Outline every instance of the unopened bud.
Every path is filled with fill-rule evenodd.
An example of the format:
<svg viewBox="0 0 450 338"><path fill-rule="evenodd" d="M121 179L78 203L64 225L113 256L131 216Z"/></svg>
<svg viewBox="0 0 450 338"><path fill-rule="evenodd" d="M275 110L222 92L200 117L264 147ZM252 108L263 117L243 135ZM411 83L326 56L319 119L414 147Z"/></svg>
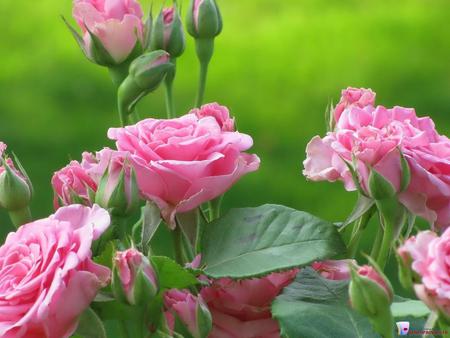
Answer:
<svg viewBox="0 0 450 338"><path fill-rule="evenodd" d="M137 305L146 304L154 298L158 291L158 281L156 272L150 261L142 253L135 249L133 248L120 252L116 252L114 259L113 277L112 284L113 292L118 299L132 305Z"/></svg>
<svg viewBox="0 0 450 338"><path fill-rule="evenodd" d="M176 58L182 55L185 49L185 37L179 12L176 2L173 7L164 8L160 13L156 20L152 32L152 36L150 44L150 50L164 50L169 53L171 58Z"/></svg>
<svg viewBox="0 0 450 338"><path fill-rule="evenodd" d="M191 0L190 6L187 17L187 29L190 35L197 39L212 39L221 33L223 27L222 18L219 9L215 0Z"/></svg>

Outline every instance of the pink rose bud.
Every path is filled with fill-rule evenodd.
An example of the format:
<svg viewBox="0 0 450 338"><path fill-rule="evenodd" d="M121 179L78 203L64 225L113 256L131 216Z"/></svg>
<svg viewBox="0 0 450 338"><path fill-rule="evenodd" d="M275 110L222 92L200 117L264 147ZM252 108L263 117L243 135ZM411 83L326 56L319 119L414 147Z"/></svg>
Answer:
<svg viewBox="0 0 450 338"><path fill-rule="evenodd" d="M130 114L133 108L141 98L153 91L159 86L164 79L167 73L173 69L173 65L170 61L170 55L166 52L161 50L146 53L135 59L131 64L129 70L129 74L119 87L118 92L118 103L122 118L126 118L127 115Z"/></svg>
<svg viewBox="0 0 450 338"><path fill-rule="evenodd" d="M450 228L448 228L439 236L431 231L424 231L419 233L414 237L409 238L399 249L399 254L405 263L409 263L414 285L414 289L418 298L422 300L431 310L438 311L445 321L450 321L450 257Z"/></svg>
<svg viewBox="0 0 450 338"><path fill-rule="evenodd" d="M373 266L362 266L357 270L353 266L351 269L351 279L349 287L349 294L351 306L357 311L369 318L376 332L380 333L383 337L392 335L393 319L390 308L393 298L393 291L389 281L379 269L373 261ZM387 335L388 331L391 334Z"/></svg>
<svg viewBox="0 0 450 338"><path fill-rule="evenodd" d="M116 141L117 150L130 152L129 158L136 172L138 186L143 197L157 204L164 219L171 228L175 228L175 215L195 209L203 203L211 200L223 194L244 175L258 169L260 161L258 156L244 152L253 145L252 137L238 132L224 132L218 121L212 117L200 118L194 114L188 114L178 118L158 120L150 118L124 128L111 128L108 132L108 137Z"/></svg>
<svg viewBox="0 0 450 338"><path fill-rule="evenodd" d="M83 38L79 36L71 27L71 29L86 55L90 60L101 65L112 66L125 62L131 55L135 49L142 50L143 38L143 26L142 18L143 14L139 3L134 0L74 0L73 15L83 32Z"/></svg>
<svg viewBox="0 0 450 338"><path fill-rule="evenodd" d="M352 259L348 259L344 260L330 260L318 262L314 262L311 267L323 277L327 279L334 280L346 280L350 279L350 266L356 266L356 261Z"/></svg>
<svg viewBox="0 0 450 338"><path fill-rule="evenodd" d="M212 39L221 33L223 25L221 15L219 9L215 0L191 0L187 18L187 29L190 35L197 39Z"/></svg>
<svg viewBox="0 0 450 338"><path fill-rule="evenodd" d="M227 107L219 105L218 103L210 103L204 105L200 108L193 109L190 113L195 114L199 119L207 117L214 117L221 128L223 132L235 132L235 122L234 118L230 118L229 111Z"/></svg>
<svg viewBox="0 0 450 338"><path fill-rule="evenodd" d="M78 161L71 161L69 165L54 173L51 182L54 192L54 206L56 210L61 206L76 204L82 204L90 207L95 201L95 194L97 190L97 184L88 174L86 170L83 166L85 163L80 164Z"/></svg>
<svg viewBox="0 0 450 338"><path fill-rule="evenodd" d="M0 248L0 338L29 338L33 337L58 338L69 338L77 328L78 318L94 299L99 289L106 286L110 279L110 270L106 267L96 264L92 259L90 249L93 241L99 238L110 224L110 218L107 212L97 206L90 208L79 205L59 208L54 215L23 225L15 232L9 234L5 242Z"/></svg>
<svg viewBox="0 0 450 338"><path fill-rule="evenodd" d="M128 152L113 151L107 147L94 155L89 153L83 153L83 160L87 169L87 173L94 179L98 186L97 192L95 198L95 202L102 207L111 211L112 215L125 216L130 215L138 209L140 205L140 201L136 178L134 171L127 158Z"/></svg>
<svg viewBox="0 0 450 338"><path fill-rule="evenodd" d="M125 251L116 252L114 259L114 263L112 287L115 295L118 299L133 305L137 304L138 305L145 304L152 300L158 292L158 283L157 274L149 259L136 249L132 248Z"/></svg>
<svg viewBox="0 0 450 338"><path fill-rule="evenodd" d="M19 162L18 165L21 170L16 169L12 160L10 159L4 159L0 157L0 207L2 207L10 212L20 211L28 207L31 201L32 195L32 185Z"/></svg>
<svg viewBox="0 0 450 338"><path fill-rule="evenodd" d="M175 317L177 317L185 327L189 334L194 338L206 338L211 330L212 324L211 313L203 300L202 296L195 296L187 291L172 289L164 293L164 302L167 309L166 318L168 318L169 326L172 332L174 328Z"/></svg>
<svg viewBox="0 0 450 338"><path fill-rule="evenodd" d="M173 7L163 8L155 22L152 32L150 43L150 50L164 50L168 52L172 58L176 58L182 55L185 49L185 36L177 5L174 3Z"/></svg>

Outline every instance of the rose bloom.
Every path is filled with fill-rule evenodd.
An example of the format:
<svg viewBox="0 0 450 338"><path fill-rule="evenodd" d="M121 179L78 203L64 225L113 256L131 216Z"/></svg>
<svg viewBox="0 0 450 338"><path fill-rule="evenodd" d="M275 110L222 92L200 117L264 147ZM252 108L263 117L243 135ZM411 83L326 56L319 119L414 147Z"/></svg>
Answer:
<svg viewBox="0 0 450 338"><path fill-rule="evenodd" d="M192 113L181 117L167 120L147 119L125 128L111 128L108 133L109 138L115 140L117 148L121 151L127 151L131 153L130 160L136 172L137 182L142 195L147 199L154 201L159 207L166 222L173 227L175 223L175 214L179 212L186 212L194 209L202 204L223 194L243 175L258 169L260 161L257 156L245 153L254 143L250 136L236 132L223 131L222 127L216 118L211 116L200 117Z"/></svg>
<svg viewBox="0 0 450 338"><path fill-rule="evenodd" d="M384 279L373 266L365 265L360 267L359 267L357 271L358 275L369 279L377 284L384 290L386 294L392 302L393 296L393 294L390 286L388 286L388 285Z"/></svg>
<svg viewBox="0 0 450 338"><path fill-rule="evenodd" d="M78 203L90 206L94 203L94 198L98 185L88 173L86 169L86 163L84 162L80 163L76 161L71 161L67 166L54 173L51 182L54 192L54 206L57 210L60 206L65 205L78 204Z"/></svg>
<svg viewBox="0 0 450 338"><path fill-rule="evenodd" d="M73 15L84 34L84 39L88 53L92 42L88 30L98 38L117 64L126 60L133 50L137 42L142 42L143 34L142 10L138 2L134 0L74 0Z"/></svg>
<svg viewBox="0 0 450 338"><path fill-rule="evenodd" d="M408 264L412 262L411 267L421 278L421 282L414 285L417 296L433 310L440 310L450 319L450 227L439 237L436 233L429 231L421 232L407 240L398 250L400 257Z"/></svg>
<svg viewBox="0 0 450 338"><path fill-rule="evenodd" d="M108 283L110 276L110 269L96 264L91 259L91 245L109 226L110 218L107 212L97 206L91 208L78 205L61 208L52 216L22 226L15 232L9 234L4 245L0 247L0 336L4 338L60 338L69 337L76 329L78 316L88 307L99 289Z"/></svg>
<svg viewBox="0 0 450 338"><path fill-rule="evenodd" d="M195 114L199 118L203 118L209 116L214 117L220 126L223 131L227 131L231 132L235 131L235 122L234 118L231 118L228 108L224 106L222 106L217 103L211 103L203 105L201 108L195 108L189 112Z"/></svg>
<svg viewBox="0 0 450 338"><path fill-rule="evenodd" d="M349 88L343 92L341 100L334 112L335 129L322 138L316 135L309 143L306 150L308 156L304 162L304 175L311 180L343 181L347 190L356 190L355 184L344 160L351 164L353 157L362 188L366 191L370 165L392 183L399 193L399 199L411 212L424 218L433 224L443 227L450 226L450 140L445 136L439 135L430 117L417 117L414 109L395 106L389 109L382 106L374 106L375 95L371 90ZM401 169L401 157L399 150L403 153L411 171L411 182L405 191L399 191L402 174Z"/></svg>
<svg viewBox="0 0 450 338"><path fill-rule="evenodd" d="M265 277L238 281L226 278L212 281L211 286L202 288L201 294L207 305L212 315L213 323L213 328L208 338L280 338L280 332L279 326L276 320L272 318L271 311L271 303L281 292L283 288L291 283L299 271L295 269L286 272L278 273L273 273Z"/></svg>

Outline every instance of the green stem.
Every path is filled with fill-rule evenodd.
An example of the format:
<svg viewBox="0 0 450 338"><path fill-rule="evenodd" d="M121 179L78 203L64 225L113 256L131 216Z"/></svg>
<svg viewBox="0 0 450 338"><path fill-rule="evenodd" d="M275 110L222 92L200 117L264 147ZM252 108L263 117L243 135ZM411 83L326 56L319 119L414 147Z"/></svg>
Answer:
<svg viewBox="0 0 450 338"><path fill-rule="evenodd" d="M129 336L126 323L125 321L119 320L118 323L120 328L122 332L122 334L121 334L123 338L129 338Z"/></svg>
<svg viewBox="0 0 450 338"><path fill-rule="evenodd" d="M221 202L222 202L223 195L220 196L214 199L209 202L209 211L210 221L212 221L220 217Z"/></svg>
<svg viewBox="0 0 450 338"><path fill-rule="evenodd" d="M202 105L204 98L208 70L208 66L213 54L214 48L214 39L196 39L196 51L198 58L200 62L200 66L199 83L195 107L199 107Z"/></svg>
<svg viewBox="0 0 450 338"><path fill-rule="evenodd" d="M377 264L379 265L380 269L384 270L390 253L390 251L394 237L393 229L393 225L388 221L387 222L385 218L384 221L384 232L380 250L377 260Z"/></svg>
<svg viewBox="0 0 450 338"><path fill-rule="evenodd" d="M372 249L370 255L372 258L376 259L376 257L378 257L380 249L383 236L383 230L380 224L378 227L376 235Z"/></svg>
<svg viewBox="0 0 450 338"><path fill-rule="evenodd" d="M198 92L195 105L196 107L200 107L202 105L204 98L208 69L208 63L200 63L200 72Z"/></svg>
<svg viewBox="0 0 450 338"><path fill-rule="evenodd" d="M12 211L9 211L9 215L12 222L16 228L17 228L24 224L28 223L33 220L32 219L30 208L28 206L24 208Z"/></svg>
<svg viewBox="0 0 450 338"><path fill-rule="evenodd" d="M173 84L176 72L176 59L172 57L171 62L174 66L173 70L168 73L164 81L166 92L165 96L166 100L166 106L167 116L170 120L170 118L174 118L176 115L174 102L173 95Z"/></svg>
<svg viewBox="0 0 450 338"><path fill-rule="evenodd" d="M350 255L351 258L354 258L357 252L362 236L363 233L373 214L373 210L369 210L359 218L357 222L356 222L352 232L351 238L348 247L348 251Z"/></svg>
<svg viewBox="0 0 450 338"><path fill-rule="evenodd" d="M116 88L117 89L123 81L128 75L128 71L129 65L128 63L126 64L121 64L123 65L108 68L110 75L112 81Z"/></svg>
<svg viewBox="0 0 450 338"><path fill-rule="evenodd" d="M172 234L174 250L175 258L176 262L180 264L181 265L183 265L183 261L182 242L182 231L179 224L177 224L175 229L173 230Z"/></svg>

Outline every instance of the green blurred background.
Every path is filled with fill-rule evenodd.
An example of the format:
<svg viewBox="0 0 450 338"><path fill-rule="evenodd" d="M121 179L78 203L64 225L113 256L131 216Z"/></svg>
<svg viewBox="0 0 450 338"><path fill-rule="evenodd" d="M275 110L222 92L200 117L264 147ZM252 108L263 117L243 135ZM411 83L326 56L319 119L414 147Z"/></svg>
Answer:
<svg viewBox="0 0 450 338"><path fill-rule="evenodd" d="M311 137L325 132L324 110L329 102L337 102L341 89L350 86L370 87L377 92L378 103L388 106L401 105L416 108L419 115L431 115L443 135L450 132L450 0L342 0L338 1L312 0L218 0L224 19L224 31L216 41L216 53L211 64L206 99L228 105L237 119L240 131L253 135L255 145L253 149L262 159L261 170L241 180L226 196L224 203L226 208L237 206L254 206L266 203L278 203L309 211L331 221L343 220L352 208L355 194L345 192L341 184L308 183L301 174L305 146ZM106 70L86 61L59 16L71 17L71 0L65 0L0 0L0 137L20 158L36 187L32 209L36 218L52 213L52 191L49 183L53 172L66 164L70 158L79 160L82 150L94 151L111 144L106 137L107 128L118 125L114 89ZM179 61L175 92L179 114L188 111L192 105L197 87L197 64L192 42L189 37L187 50ZM140 112L146 116L164 116L164 92L160 89L140 103ZM11 230L7 216L2 212L0 234ZM145 0L144 7L148 8L151 0ZM163 1L155 1L156 9Z"/></svg>

